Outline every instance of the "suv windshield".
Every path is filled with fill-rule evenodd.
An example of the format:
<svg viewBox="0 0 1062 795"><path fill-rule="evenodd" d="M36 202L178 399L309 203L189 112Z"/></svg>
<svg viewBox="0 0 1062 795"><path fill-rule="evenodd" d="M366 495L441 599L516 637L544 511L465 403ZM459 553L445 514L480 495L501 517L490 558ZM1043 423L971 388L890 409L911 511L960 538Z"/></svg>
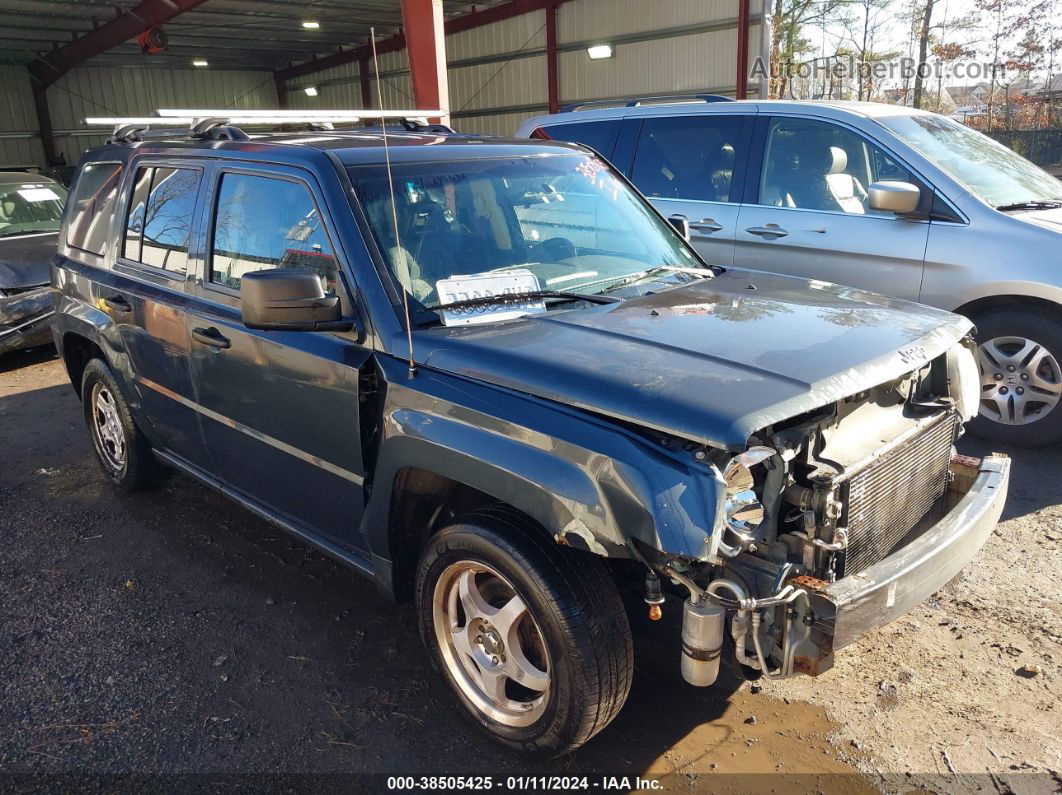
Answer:
<svg viewBox="0 0 1062 795"><path fill-rule="evenodd" d="M937 115L912 115L881 118L881 123L985 202L994 207L1062 200L1062 183L1003 145L984 135L951 119Z"/></svg>
<svg viewBox="0 0 1062 795"><path fill-rule="evenodd" d="M399 243L395 242L395 225L385 167L379 164L350 167L349 173L378 244L397 283L404 286L413 299L429 306L439 301L437 286L441 280L521 269L533 273L540 289L594 295L621 286L636 292L637 275L657 268L663 279L682 279L683 275L665 268L704 268L672 228L598 158L576 153L556 155L392 164ZM409 272L400 265L403 253Z"/></svg>
<svg viewBox="0 0 1062 795"><path fill-rule="evenodd" d="M57 231L61 223L67 196L67 190L56 183L48 182L28 182L23 184L8 185L0 189L0 237L34 232Z"/></svg>

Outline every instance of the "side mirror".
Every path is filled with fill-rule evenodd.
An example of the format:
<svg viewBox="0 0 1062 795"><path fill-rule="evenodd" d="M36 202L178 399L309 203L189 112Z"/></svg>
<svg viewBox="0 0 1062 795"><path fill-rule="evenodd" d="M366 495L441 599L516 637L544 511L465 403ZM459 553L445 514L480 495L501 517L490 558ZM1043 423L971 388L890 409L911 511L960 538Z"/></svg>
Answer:
<svg viewBox="0 0 1062 795"><path fill-rule="evenodd" d="M680 214L673 214L666 219L687 242L691 240L690 226L688 218L684 215Z"/></svg>
<svg viewBox="0 0 1062 795"><path fill-rule="evenodd" d="M343 331L353 329L353 323L341 320L341 309L338 297L326 294L320 277L305 270L291 269L274 269L246 273L241 277L240 288L242 319L245 326L253 329L299 331Z"/></svg>
<svg viewBox="0 0 1062 795"><path fill-rule="evenodd" d="M893 212L899 214L908 214L913 212L917 209L921 195L920 189L911 183L898 181L880 181L871 184L868 189L870 209Z"/></svg>

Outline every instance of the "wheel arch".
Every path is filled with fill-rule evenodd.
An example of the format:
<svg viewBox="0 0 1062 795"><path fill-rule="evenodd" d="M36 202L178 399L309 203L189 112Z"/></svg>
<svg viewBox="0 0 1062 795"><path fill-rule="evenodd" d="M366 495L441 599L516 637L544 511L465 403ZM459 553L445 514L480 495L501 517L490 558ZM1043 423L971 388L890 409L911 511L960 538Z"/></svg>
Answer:
<svg viewBox="0 0 1062 795"><path fill-rule="evenodd" d="M101 347L94 341L77 332L67 331L62 335L61 348L61 355L72 386L79 399L83 398L81 393L83 376L86 367L93 358L98 358L106 362L106 357Z"/></svg>
<svg viewBox="0 0 1062 795"><path fill-rule="evenodd" d="M954 312L975 320L977 315L999 308L1011 308L1016 306L1035 307L1045 310L1053 314L1062 322L1062 305L1051 300L1036 296L1016 294L998 294L979 298L969 301L953 310Z"/></svg>
<svg viewBox="0 0 1062 795"><path fill-rule="evenodd" d="M449 520L488 505L503 505L528 517L554 541L609 557L627 557L626 545L610 519L615 510L585 471L570 461L484 431L463 426L462 440L446 445L411 436L397 436L382 444L379 465L362 526L381 586L400 602L411 597L416 563L424 543ZM433 417L431 429L437 431L445 422Z"/></svg>
<svg viewBox="0 0 1062 795"><path fill-rule="evenodd" d="M407 433L391 437L382 443L373 489L362 520L363 535L369 547L381 586L399 601L409 598L418 555L427 539L451 519L486 505L501 504L527 517L555 542L606 557L627 557L626 535L656 543L653 520L645 506L594 479L584 465L512 438L436 416L413 417L407 414L401 421ZM436 437L431 439L412 434L415 427Z"/></svg>

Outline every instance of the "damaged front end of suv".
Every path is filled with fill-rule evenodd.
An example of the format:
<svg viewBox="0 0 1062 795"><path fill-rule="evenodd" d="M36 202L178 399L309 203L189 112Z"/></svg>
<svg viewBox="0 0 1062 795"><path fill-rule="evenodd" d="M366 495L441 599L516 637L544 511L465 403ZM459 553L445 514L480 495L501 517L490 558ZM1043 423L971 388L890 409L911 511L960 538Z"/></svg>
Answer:
<svg viewBox="0 0 1062 795"><path fill-rule="evenodd" d="M683 608L682 674L689 683L704 687L716 681L724 648L731 650L744 676L782 678L800 674L817 676L833 666L834 652L871 630L907 612L955 576L978 551L998 520L1007 490L1009 460L997 454L980 460L956 454L953 445L964 423L975 415L981 386L970 337L902 375L755 432L746 450L737 454L701 446L688 447L692 455L711 461L717 481L717 521L702 556L672 555L663 550L640 549L637 554L649 567L646 602L660 604L658 574L689 593ZM924 356L923 348L900 353L911 360Z"/></svg>

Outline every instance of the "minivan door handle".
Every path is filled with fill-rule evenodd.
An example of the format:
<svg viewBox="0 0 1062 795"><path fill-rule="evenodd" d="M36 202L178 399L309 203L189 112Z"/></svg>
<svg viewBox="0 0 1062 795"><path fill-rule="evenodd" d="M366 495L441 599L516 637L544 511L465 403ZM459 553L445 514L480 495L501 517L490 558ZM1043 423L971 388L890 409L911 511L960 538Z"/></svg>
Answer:
<svg viewBox="0 0 1062 795"><path fill-rule="evenodd" d="M758 226L750 227L746 229L748 233L770 239L780 238L787 236L788 232L776 224L769 223L764 226Z"/></svg>
<svg viewBox="0 0 1062 795"><path fill-rule="evenodd" d="M700 221L690 223L690 227L698 232L713 233L722 230L723 226L719 224L712 218L705 218Z"/></svg>
<svg viewBox="0 0 1062 795"><path fill-rule="evenodd" d="M133 311L133 306L124 298L120 294L102 298L104 305L114 312L121 314L126 314Z"/></svg>
<svg viewBox="0 0 1062 795"><path fill-rule="evenodd" d="M230 340L222 335L215 327L208 328L194 328L190 334L196 341L218 349L228 349L231 345Z"/></svg>

